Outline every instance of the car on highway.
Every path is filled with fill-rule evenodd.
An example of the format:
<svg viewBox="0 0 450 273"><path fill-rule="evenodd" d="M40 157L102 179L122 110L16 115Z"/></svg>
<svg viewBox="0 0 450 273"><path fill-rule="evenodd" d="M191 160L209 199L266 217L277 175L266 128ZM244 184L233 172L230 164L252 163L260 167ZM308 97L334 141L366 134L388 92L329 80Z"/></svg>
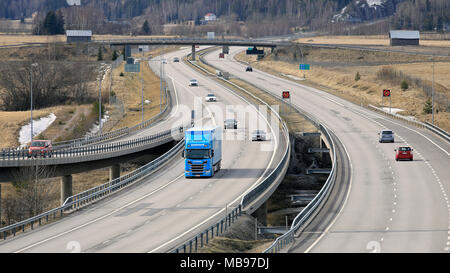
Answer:
<svg viewBox="0 0 450 273"><path fill-rule="evenodd" d="M252 133L252 141L265 141L266 139L266 132L263 130L254 130Z"/></svg>
<svg viewBox="0 0 450 273"><path fill-rule="evenodd" d="M379 137L379 141L380 143L385 142L390 142L394 143L394 133L392 131L388 130L382 130L382 131L378 133Z"/></svg>
<svg viewBox="0 0 450 273"><path fill-rule="evenodd" d="M198 81L195 79L191 79L189 83L189 86L198 86Z"/></svg>
<svg viewBox="0 0 450 273"><path fill-rule="evenodd" d="M251 66L247 66L246 68L246 72L252 72L253 70Z"/></svg>
<svg viewBox="0 0 450 273"><path fill-rule="evenodd" d="M413 159L413 152L412 154L413 149L412 148L407 146L402 146L404 147L398 147L400 148L393 150L396 152L395 155L395 159L396 161L403 160L408 160L412 161Z"/></svg>
<svg viewBox="0 0 450 273"><path fill-rule="evenodd" d="M51 140L33 140L29 148L28 153L28 157L39 157L37 156L43 157L47 157L47 156L51 157L52 145L52 144Z"/></svg>
<svg viewBox="0 0 450 273"><path fill-rule="evenodd" d="M217 101L217 99L215 95L211 93L212 94L207 94L206 98L205 96L205 101L208 102L213 102Z"/></svg>
<svg viewBox="0 0 450 273"><path fill-rule="evenodd" d="M180 61L178 57L174 57L173 62L179 62Z"/></svg>
<svg viewBox="0 0 450 273"><path fill-rule="evenodd" d="M233 119L226 119L224 122L224 129L237 129L237 122L238 124L237 120Z"/></svg>

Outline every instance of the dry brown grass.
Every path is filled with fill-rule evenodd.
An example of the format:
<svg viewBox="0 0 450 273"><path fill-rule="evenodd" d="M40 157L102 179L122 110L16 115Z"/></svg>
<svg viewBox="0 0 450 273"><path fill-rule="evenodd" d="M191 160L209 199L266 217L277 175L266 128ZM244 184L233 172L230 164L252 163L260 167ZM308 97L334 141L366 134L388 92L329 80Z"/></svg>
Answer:
<svg viewBox="0 0 450 273"><path fill-rule="evenodd" d="M306 38L301 38L295 41L301 43L308 43L331 44L354 45L380 46L389 46L389 39L388 35L372 35L370 36L322 36ZM427 40L421 39L419 43L423 46L450 47L450 40Z"/></svg>
<svg viewBox="0 0 450 273"><path fill-rule="evenodd" d="M274 61L269 57L257 62L255 56L246 56L244 52L236 56L240 60L251 63L251 65L257 68L279 76L281 73L295 76L301 78L305 75L307 80L298 82L299 83L316 87L353 102L357 104L366 105L370 104L377 105L381 105L381 93L384 88L391 89L392 95L392 107L396 108L405 109L399 114L412 115L422 121L431 121L431 114L423 114L423 107L427 98L422 89L412 86L406 91L402 91L400 87L400 82L397 84L387 84L381 81L376 78L376 72L383 66L377 65L355 65L338 67L312 66L310 71L303 72L298 69L298 63L291 63L279 61ZM426 80L431 80L431 63L419 63L397 64L392 66L404 73ZM436 63L435 72L435 80L437 84L449 88L450 61L444 62ZM435 123L445 130L450 131L450 113L439 111L435 116ZM356 72L360 72L361 78L359 81L355 81L355 76ZM351 54L356 51L350 51L346 54ZM450 98L450 92L445 93ZM361 54L357 52L355 54Z"/></svg>
<svg viewBox="0 0 450 273"><path fill-rule="evenodd" d="M10 45L14 45L26 43L44 43L65 42L66 40L66 36L64 35L55 35L51 36L43 35L31 35L27 34L19 35L10 35L0 34L0 46Z"/></svg>

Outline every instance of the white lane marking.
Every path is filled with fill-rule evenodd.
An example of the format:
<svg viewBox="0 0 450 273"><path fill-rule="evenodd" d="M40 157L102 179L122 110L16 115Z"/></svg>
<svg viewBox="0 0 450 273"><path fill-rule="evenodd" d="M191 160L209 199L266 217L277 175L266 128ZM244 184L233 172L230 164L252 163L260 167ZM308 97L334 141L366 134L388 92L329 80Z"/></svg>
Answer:
<svg viewBox="0 0 450 273"><path fill-rule="evenodd" d="M341 142L348 159L349 159L350 171L351 174L350 179L349 186L342 206L338 213L327 227L323 233L303 252L305 253L309 253L313 247L317 244L318 244L321 239L326 235L337 220L340 215L342 215L342 212L346 206L352 188L353 176L354 175L352 162L351 162L349 154L345 145Z"/></svg>
<svg viewBox="0 0 450 273"><path fill-rule="evenodd" d="M123 206L114 210L111 212L100 217L73 228L56 235L50 237L41 241L37 242L19 250L18 250L13 253L19 253L51 240L55 239L64 235L82 228L110 216L115 213L146 198L151 195L165 188L173 183L183 176L184 176L184 173L183 173L168 183L153 191L131 202L130 202Z"/></svg>
<svg viewBox="0 0 450 273"><path fill-rule="evenodd" d="M170 244L175 241L184 236L193 230L197 229L200 226L214 218L218 215L223 214L223 212L227 209L225 208L224 208L219 211L206 219L197 225L191 228L178 236L159 246L149 251L148 252L148 253L152 253L156 252L160 249ZM228 90L236 96L248 103L250 105L254 107L257 112L265 121L270 129L271 129L272 135L274 135L275 145L275 149L273 153L270 161L268 165L269 166L271 165L274 159L276 152L278 148L278 144L277 137L274 133L273 129L266 117L259 112L256 107L255 107L245 99L241 96L237 94L233 91L229 89L224 87L224 88ZM236 202L242 198L247 192L255 187L264 178L265 174L268 170L268 167L264 172L254 184L250 187L248 191L245 192L229 203L232 204Z"/></svg>
<svg viewBox="0 0 450 273"><path fill-rule="evenodd" d="M306 86L303 86L294 82L276 77L267 73L261 73L266 74L270 77L279 80L285 81L297 86L313 92L317 94L321 97L333 102L355 113L360 115L365 118L380 125L382 127L386 126L375 120L373 118L377 117L392 123L416 133L424 138L437 147L446 154L450 157L450 153L448 152L429 138L416 130L412 129L380 115L376 115L372 112L368 111L365 109L360 109L356 110L349 107L346 107L342 104L332 99L328 98L328 96L324 93L319 92L318 90L312 89ZM446 192L443 188L439 178L436 174L430 163L427 161L425 161L430 168L431 168L434 175L438 182L441 186L442 195L446 196ZM403 136L399 138L406 143L405 144L410 146ZM415 152L424 160L425 160L419 152ZM450 207L450 205L446 199L447 207ZM394 188L394 192L396 192L396 188ZM393 214L396 210L392 210ZM450 214L448 215L449 219L450 219Z"/></svg>

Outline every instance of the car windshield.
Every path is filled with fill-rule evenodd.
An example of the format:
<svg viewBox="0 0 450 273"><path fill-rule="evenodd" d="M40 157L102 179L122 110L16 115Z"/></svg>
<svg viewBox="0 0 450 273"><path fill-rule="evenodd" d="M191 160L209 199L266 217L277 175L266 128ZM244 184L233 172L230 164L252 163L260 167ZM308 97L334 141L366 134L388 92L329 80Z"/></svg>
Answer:
<svg viewBox="0 0 450 273"><path fill-rule="evenodd" d="M229 119L225 121L225 122L229 124L230 123L235 123L235 120L233 119Z"/></svg>
<svg viewBox="0 0 450 273"><path fill-rule="evenodd" d="M409 147L401 147L400 146L399 151L409 151L412 149Z"/></svg>
<svg viewBox="0 0 450 273"><path fill-rule="evenodd" d="M210 97L214 97L216 95L212 94L209 94L206 96Z"/></svg>
<svg viewBox="0 0 450 273"><path fill-rule="evenodd" d="M257 134L264 134L264 131L262 130L256 130L252 133Z"/></svg>
<svg viewBox="0 0 450 273"><path fill-rule="evenodd" d="M382 135L383 134L389 135L394 133L391 131L382 131Z"/></svg>
<svg viewBox="0 0 450 273"><path fill-rule="evenodd" d="M45 147L45 143L47 142L39 141L36 141L32 142L31 146L36 147Z"/></svg>
<svg viewBox="0 0 450 273"><path fill-rule="evenodd" d="M199 149L189 149L187 150L186 151L186 158L189 159L205 159L210 158L210 152L209 150Z"/></svg>

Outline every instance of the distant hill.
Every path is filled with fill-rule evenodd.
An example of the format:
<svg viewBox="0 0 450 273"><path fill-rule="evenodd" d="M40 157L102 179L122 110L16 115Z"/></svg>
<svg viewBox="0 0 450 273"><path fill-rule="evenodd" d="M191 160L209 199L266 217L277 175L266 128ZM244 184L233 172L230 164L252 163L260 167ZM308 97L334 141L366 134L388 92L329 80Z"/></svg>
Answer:
<svg viewBox="0 0 450 273"><path fill-rule="evenodd" d="M147 19L152 26L190 21L198 22L203 19L205 14L212 12L220 19L226 18L227 22L237 21L245 23L253 30L251 35L259 36L265 34L287 34L291 29L328 30L335 25L360 23L389 18L389 27L425 30L439 30L450 23L450 0L444 0L68 0L0 0L0 19L19 19L31 16L35 11L44 12L69 7L68 3L80 2L83 7L87 7L96 14L98 20L118 22L128 21L141 23L141 18Z"/></svg>

